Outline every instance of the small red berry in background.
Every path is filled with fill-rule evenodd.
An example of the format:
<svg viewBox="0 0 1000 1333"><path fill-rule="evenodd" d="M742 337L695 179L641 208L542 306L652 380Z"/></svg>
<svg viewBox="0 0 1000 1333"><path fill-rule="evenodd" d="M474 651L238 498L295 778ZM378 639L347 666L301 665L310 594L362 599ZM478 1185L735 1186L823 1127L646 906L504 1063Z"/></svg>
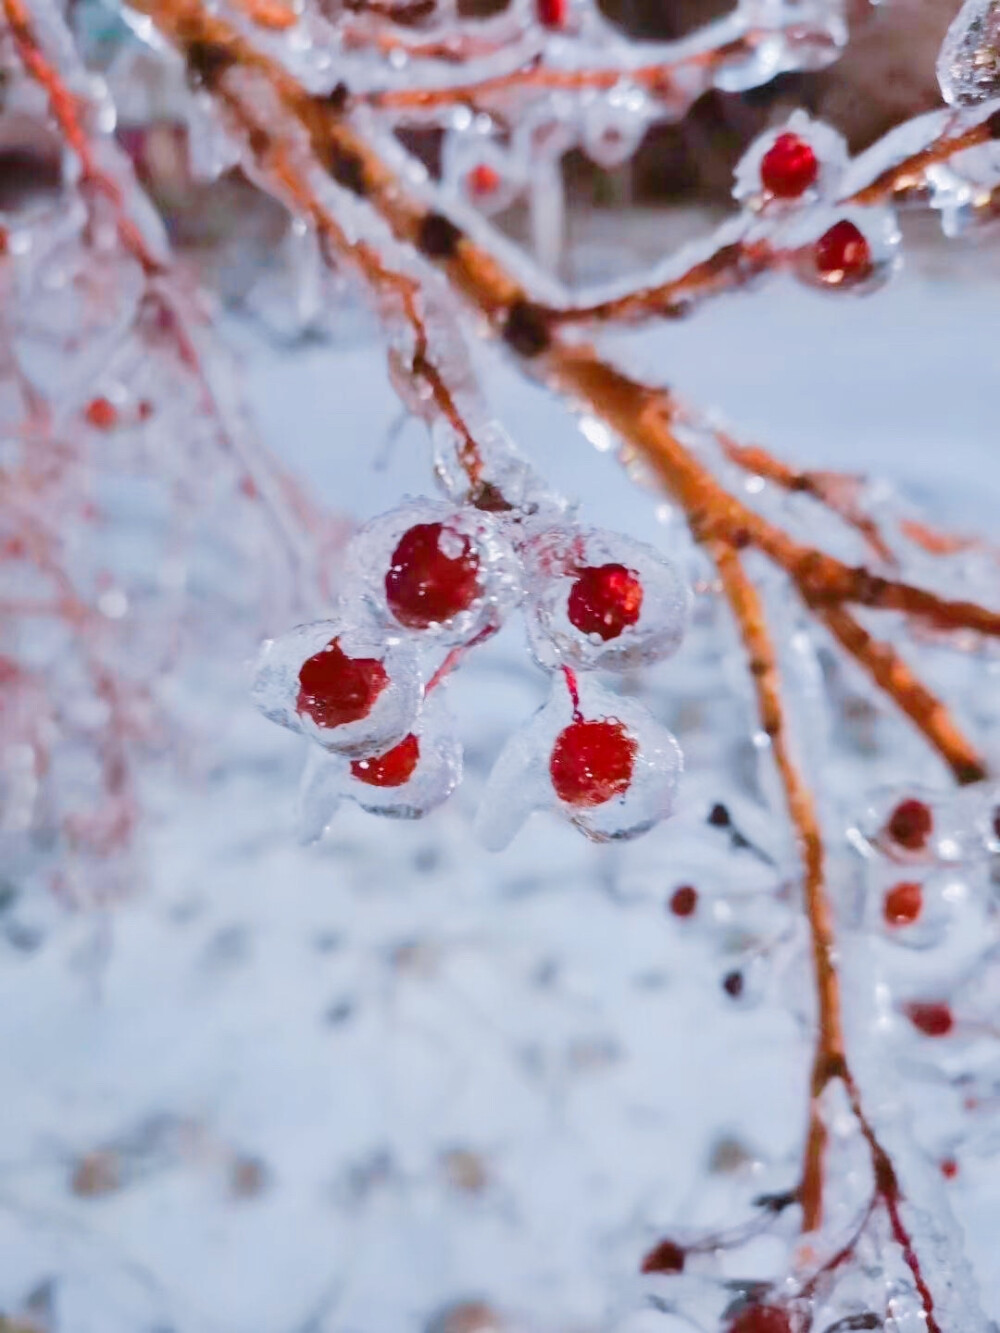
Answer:
<svg viewBox="0 0 1000 1333"><path fill-rule="evenodd" d="M404 785L411 777L416 768L420 755L419 743L416 735L410 734L396 746L381 756L353 761L350 766L352 775L361 782L374 787L392 788Z"/></svg>
<svg viewBox="0 0 1000 1333"><path fill-rule="evenodd" d="M897 884L886 893L883 905L883 912L886 922L892 926L903 926L911 924L919 917L923 903L922 887L917 882L902 882Z"/></svg>
<svg viewBox="0 0 1000 1333"><path fill-rule="evenodd" d="M870 247L868 241L856 225L848 220L842 219L826 231L814 244L813 257L817 273L822 280L830 285L850 284L861 280L869 275L873 267Z"/></svg>
<svg viewBox="0 0 1000 1333"><path fill-rule="evenodd" d="M596 721L576 720L562 730L556 739L550 758L549 769L553 787L558 797L569 804L581 807L591 807L603 804L626 791L631 783L637 744L620 722L605 719Z"/></svg>
<svg viewBox="0 0 1000 1333"><path fill-rule="evenodd" d="M900 846L909 851L920 851L925 847L933 829L933 816L930 807L920 799L910 798L899 803L891 813L886 825L886 831L891 839Z"/></svg>
<svg viewBox="0 0 1000 1333"><path fill-rule="evenodd" d="M684 1249L673 1241L666 1239L661 1241L646 1254L641 1263L641 1273L679 1273L684 1270L686 1257Z"/></svg>
<svg viewBox="0 0 1000 1333"><path fill-rule="evenodd" d="M469 193L475 197L486 197L494 193L501 184L501 177L498 171L488 164L480 163L469 171L466 178L466 183Z"/></svg>
<svg viewBox="0 0 1000 1333"><path fill-rule="evenodd" d="M912 1002L905 1007L905 1012L911 1023L923 1034L929 1037L942 1037L947 1035L954 1029L954 1018L949 1006L943 1002Z"/></svg>
<svg viewBox="0 0 1000 1333"><path fill-rule="evenodd" d="M88 404L84 414L88 424L97 429L108 431L114 429L118 422L118 412L112 403L104 396L93 398Z"/></svg>
<svg viewBox="0 0 1000 1333"><path fill-rule="evenodd" d="M596 634L606 641L620 636L624 629L638 622L643 598L642 585L634 572L617 563L610 563L599 566L585 567L579 572L568 597L567 614L571 623L584 634Z"/></svg>
<svg viewBox="0 0 1000 1333"><path fill-rule="evenodd" d="M539 23L548 28L561 28L565 26L569 9L569 0L536 0L536 14Z"/></svg>
<svg viewBox="0 0 1000 1333"><path fill-rule="evenodd" d="M669 909L675 915L682 918L692 916L697 907L698 899L697 889L690 885L684 885L676 887L669 900Z"/></svg>
<svg viewBox="0 0 1000 1333"><path fill-rule="evenodd" d="M951 1157L943 1159L940 1163L940 1170L943 1177L948 1180L954 1180L958 1174L959 1169L957 1161Z"/></svg>
<svg viewBox="0 0 1000 1333"><path fill-rule="evenodd" d="M469 608L480 593L479 559L468 536L435 522L415 525L403 534L394 550L385 580L385 590L390 611L400 623L410 628L423 628L447 621Z"/></svg>
<svg viewBox="0 0 1000 1333"><path fill-rule="evenodd" d="M381 661L371 658L350 658L340 647L338 640L334 639L326 647L303 663L299 673L300 688L296 706L299 713L308 715L319 727L330 728L357 721L368 715L377 698L388 683L389 678Z"/></svg>
<svg viewBox="0 0 1000 1333"><path fill-rule="evenodd" d="M779 135L763 157L760 166L761 181L765 189L774 196L785 199L800 197L818 178L819 164L814 151L808 142L795 134L786 132Z"/></svg>
<svg viewBox="0 0 1000 1333"><path fill-rule="evenodd" d="M742 1310L728 1326L727 1333L791 1333L791 1323L788 1313L781 1306L757 1304L748 1306Z"/></svg>
<svg viewBox="0 0 1000 1333"><path fill-rule="evenodd" d="M733 971L725 975L722 983L724 991L732 998L736 999L740 998L743 993L745 984L743 974L739 971Z"/></svg>

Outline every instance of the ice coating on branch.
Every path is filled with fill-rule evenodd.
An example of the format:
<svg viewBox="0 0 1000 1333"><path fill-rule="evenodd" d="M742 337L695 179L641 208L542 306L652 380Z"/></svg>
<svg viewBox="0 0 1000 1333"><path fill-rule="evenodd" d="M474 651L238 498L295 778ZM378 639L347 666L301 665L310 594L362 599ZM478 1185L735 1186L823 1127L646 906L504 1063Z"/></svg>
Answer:
<svg viewBox="0 0 1000 1333"><path fill-rule="evenodd" d="M521 568L500 524L487 514L426 499L411 499L368 523L350 542L345 573L348 587L356 589L385 628L395 634L412 634L447 645L467 642L491 626L498 626L521 597Z"/></svg>
<svg viewBox="0 0 1000 1333"><path fill-rule="evenodd" d="M614 695L586 676L579 681L579 714L561 673L555 673L549 700L529 722L512 735L492 770L476 820L477 834L488 849L499 850L507 845L533 810L549 810L559 813L593 841L602 842L633 838L647 831L671 813L683 760L676 739L635 701ZM597 791L600 801L588 794L580 804L559 797L554 780L553 757L574 759L557 749L567 730L579 724L606 724L615 729L609 748L603 743L598 759L609 758L608 782Z"/></svg>
<svg viewBox="0 0 1000 1333"><path fill-rule="evenodd" d="M302 625L263 645L255 668L252 695L257 706L267 719L309 737L327 750L353 757L387 749L405 736L414 725L422 699L422 684L415 652L408 642L387 640L378 627L353 618L345 607L336 618ZM359 678L348 674L354 662L364 663L368 671ZM310 682L308 663L313 667L314 681ZM335 671L324 671L328 658Z"/></svg>
<svg viewBox="0 0 1000 1333"><path fill-rule="evenodd" d="M973 106L1000 95L1000 7L995 0L966 0L948 29L938 60L937 71L939 84L945 101L954 106Z"/></svg>
<svg viewBox="0 0 1000 1333"><path fill-rule="evenodd" d="M606 669L619 670L664 659L677 651L686 630L692 601L689 586L679 570L654 548L622 535L598 529L560 527L544 529L526 542L523 551L527 580L525 616L531 650L539 664L549 669L566 664L583 670Z"/></svg>
<svg viewBox="0 0 1000 1333"><path fill-rule="evenodd" d="M422 818L446 801L460 782L462 774L462 748L438 693L430 698L413 727L394 747L355 760L310 748L303 776L299 799L299 830L302 841L311 842L321 837L336 812L341 799L350 799L369 813L407 820Z"/></svg>

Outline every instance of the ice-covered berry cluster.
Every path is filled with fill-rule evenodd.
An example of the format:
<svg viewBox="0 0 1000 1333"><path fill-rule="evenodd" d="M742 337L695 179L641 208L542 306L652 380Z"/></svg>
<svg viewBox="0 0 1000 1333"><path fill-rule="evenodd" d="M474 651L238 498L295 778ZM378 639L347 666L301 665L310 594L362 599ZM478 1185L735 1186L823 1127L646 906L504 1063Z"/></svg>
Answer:
<svg viewBox="0 0 1000 1333"><path fill-rule="evenodd" d="M407 501L361 528L349 548L341 597L330 619L301 626L265 645L256 668L253 696L266 717L315 741L304 781L301 811L304 836L320 837L343 797L374 813L418 819L445 801L461 780L463 751L439 688L467 651L493 635L515 608L522 607L533 656L552 678L551 696L535 717L510 738L489 779L477 826L486 845L502 848L534 809L553 809L597 842L635 836L670 814L682 762L676 739L638 704L614 694L590 675L662 660L678 649L689 613L690 590L678 571L652 548L627 537L543 519L419 499Z"/></svg>

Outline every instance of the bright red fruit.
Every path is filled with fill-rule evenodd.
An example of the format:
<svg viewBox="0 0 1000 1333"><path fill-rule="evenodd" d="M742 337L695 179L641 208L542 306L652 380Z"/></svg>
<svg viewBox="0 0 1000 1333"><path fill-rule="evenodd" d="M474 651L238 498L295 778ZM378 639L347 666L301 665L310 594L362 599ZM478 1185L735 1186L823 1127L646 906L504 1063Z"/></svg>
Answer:
<svg viewBox="0 0 1000 1333"><path fill-rule="evenodd" d="M683 885L676 888L670 897L669 904L670 911L676 916L684 918L692 915L697 908L698 896L697 890L692 885Z"/></svg>
<svg viewBox="0 0 1000 1333"><path fill-rule="evenodd" d="M948 1035L954 1027L954 1018L949 1006L943 1002L912 1002L906 1006L905 1012L912 1024L922 1033L929 1037L942 1037Z"/></svg>
<svg viewBox="0 0 1000 1333"><path fill-rule="evenodd" d="M830 228L815 242L813 253L816 270L821 279L831 285L849 284L859 281L868 276L872 268L871 250L867 239L855 224L843 218Z"/></svg>
<svg viewBox="0 0 1000 1333"><path fill-rule="evenodd" d="M320 727L331 728L360 720L367 715L390 679L381 661L373 658L350 658L343 651L335 638L326 647L303 663L299 673L300 688L296 705L298 713L307 715Z"/></svg>
<svg viewBox="0 0 1000 1333"><path fill-rule="evenodd" d="M570 622L584 634L596 634L606 641L618 637L627 627L635 624L639 618L643 597L642 585L634 572L617 562L582 568L569 593L567 611Z"/></svg>
<svg viewBox="0 0 1000 1333"><path fill-rule="evenodd" d="M781 1306L756 1304L745 1307L728 1326L728 1333L791 1333L791 1322L788 1314Z"/></svg>
<svg viewBox="0 0 1000 1333"><path fill-rule="evenodd" d="M385 788L392 788L404 785L412 776L420 757L418 737L411 733L395 747L381 756L352 761L350 766L352 775L358 780L368 785Z"/></svg>
<svg viewBox="0 0 1000 1333"><path fill-rule="evenodd" d="M488 164L480 163L469 171L466 178L467 188L472 195L478 197L485 197L495 192L501 183L500 174Z"/></svg>
<svg viewBox="0 0 1000 1333"><path fill-rule="evenodd" d="M560 28L565 25L568 15L568 0L536 0L536 13L539 23L548 28Z"/></svg>
<svg viewBox="0 0 1000 1333"><path fill-rule="evenodd" d="M796 198L816 182L819 169L818 159L809 143L794 133L783 133L778 136L762 158L760 168L761 179L765 189L778 198Z"/></svg>
<svg viewBox="0 0 1000 1333"><path fill-rule="evenodd" d="M553 747L549 767L551 781L558 797L569 804L587 808L603 804L626 791L631 781L637 744L621 723L613 720L576 720L560 732Z"/></svg>
<svg viewBox="0 0 1000 1333"><path fill-rule="evenodd" d="M933 830L933 816L929 807L922 801L912 798L900 802L891 813L886 825L886 830L893 841L909 851L918 851L924 848Z"/></svg>
<svg viewBox="0 0 1000 1333"><path fill-rule="evenodd" d="M920 884L915 882L902 882L897 884L886 893L883 906L884 918L889 925L900 926L912 924L919 916L922 909L922 890Z"/></svg>
<svg viewBox="0 0 1000 1333"><path fill-rule="evenodd" d="M424 523L410 528L401 537L392 556L390 567L385 577L385 588L389 608L400 623L410 628L423 628L449 620L468 608L480 593L479 559L468 537L439 523Z"/></svg>
<svg viewBox="0 0 1000 1333"><path fill-rule="evenodd" d="M672 1240L666 1239L661 1241L646 1254L641 1263L641 1273L679 1273L684 1270L686 1255L682 1247Z"/></svg>
<svg viewBox="0 0 1000 1333"><path fill-rule="evenodd" d="M118 412L114 405L104 396L93 398L85 408L85 416L88 423L94 428L106 431L114 429L118 422Z"/></svg>

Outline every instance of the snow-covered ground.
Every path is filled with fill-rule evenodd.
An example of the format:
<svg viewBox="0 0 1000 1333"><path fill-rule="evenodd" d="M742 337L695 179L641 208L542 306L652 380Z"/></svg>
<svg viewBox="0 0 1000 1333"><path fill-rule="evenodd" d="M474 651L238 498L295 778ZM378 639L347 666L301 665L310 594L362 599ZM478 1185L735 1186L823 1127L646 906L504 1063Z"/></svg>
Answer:
<svg viewBox="0 0 1000 1333"><path fill-rule="evenodd" d="M713 873L691 840L691 812L706 795L692 774L680 820L627 849L594 848L547 818L536 819L508 852L493 857L476 847L470 828L475 795L505 733L540 702L544 685L510 630L455 682L454 702L468 747L469 783L425 824L389 825L348 809L319 848L298 847L291 820L300 746L250 712L242 674L232 672L230 741L204 783L155 783L147 882L132 900L104 914L57 919L42 905L14 903L0 949L0 1310L68 1333L445 1333L440 1313L456 1301L485 1301L521 1333L606 1333L628 1306L639 1255L662 1230L718 1224L751 1177L763 1192L794 1180L808 1050L806 1037L772 991L757 1005L734 1005L719 987L718 960L700 926L670 918L663 901L674 884ZM950 272L938 248L872 300L831 299L785 284L724 302L635 342L635 363L796 461L884 472L908 483L917 497L988 529L997 505L995 281ZM332 508L365 517L432 486L423 431L411 425L384 447L398 410L375 350L362 339L279 354L235 330L249 364L246 385L263 436ZM634 488L609 456L590 447L562 407L500 366L490 371L491 396L524 449L556 486L582 499L586 519L661 541L655 497ZM996 1168L977 1162L947 1187L974 1231L970 1245L990 1312L1000 1315ZM761 1241L738 1275L768 1277L781 1261L781 1249ZM453 1322L446 1333L488 1333L494 1325Z"/></svg>

